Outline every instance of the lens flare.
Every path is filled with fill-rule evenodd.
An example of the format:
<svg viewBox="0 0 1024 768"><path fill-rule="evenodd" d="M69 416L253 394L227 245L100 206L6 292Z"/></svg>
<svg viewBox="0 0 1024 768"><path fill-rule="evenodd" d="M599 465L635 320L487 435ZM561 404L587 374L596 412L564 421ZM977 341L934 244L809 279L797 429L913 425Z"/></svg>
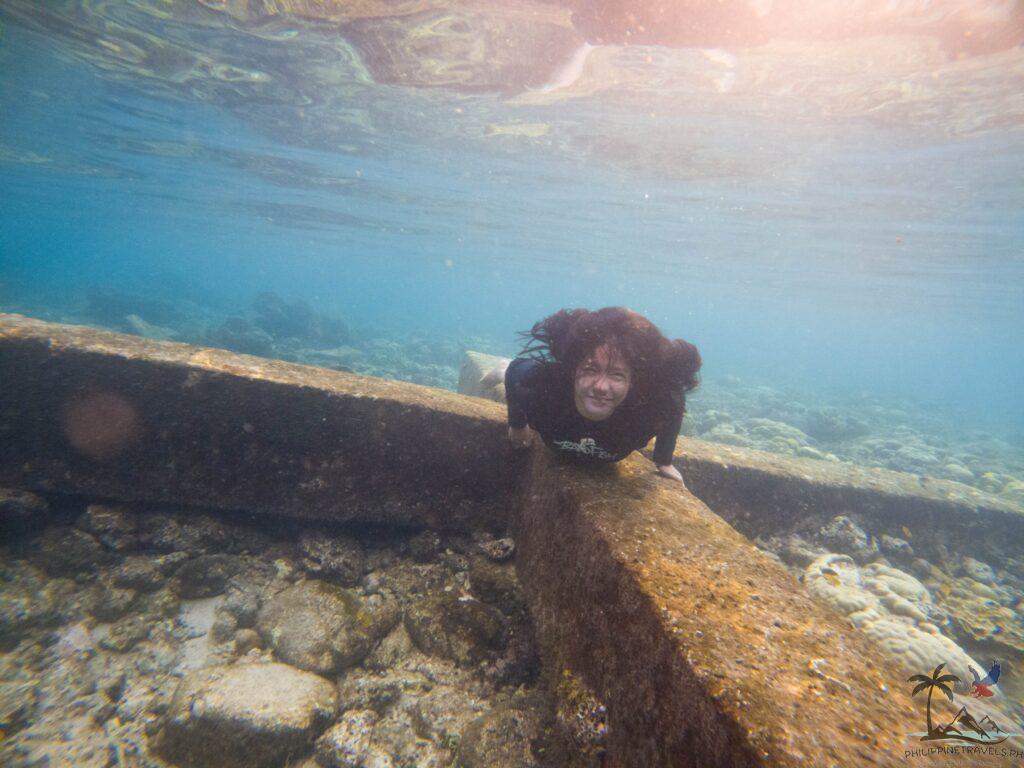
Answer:
<svg viewBox="0 0 1024 768"><path fill-rule="evenodd" d="M71 446L82 455L97 461L108 460L118 456L138 440L142 432L142 424L136 409L127 399L120 395L108 392L95 392L67 401L63 416L64 433Z"/></svg>

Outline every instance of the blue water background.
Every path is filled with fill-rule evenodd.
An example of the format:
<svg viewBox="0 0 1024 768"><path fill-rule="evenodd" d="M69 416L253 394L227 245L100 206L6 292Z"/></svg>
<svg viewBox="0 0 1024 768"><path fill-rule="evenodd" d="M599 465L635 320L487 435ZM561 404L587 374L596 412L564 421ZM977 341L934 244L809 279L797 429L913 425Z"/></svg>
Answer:
<svg viewBox="0 0 1024 768"><path fill-rule="evenodd" d="M551 149L540 152L438 141L442 131L381 133L372 151L335 151L264 129L223 105L167 96L63 54L47 37L8 23L0 51L0 299L6 307L52 308L54 315L80 304L94 286L195 303L228 313L244 310L260 290L298 298L368 329L494 339L495 353L515 351L514 333L560 307L623 304L646 314L667 333L696 342L704 355L706 380L730 373L763 384L889 400L909 399L961 429L983 428L1024 443L1024 348L1019 333L1024 324L1024 133L1019 129L946 137L860 119L808 127L740 114L632 114L599 105L532 107L542 120L570 108L576 121L630 120L642 143L645 131L699 130L748 168L743 173L657 174L648 166L589 162ZM466 97L500 110L502 95ZM444 105L427 120L461 119ZM802 158L799 171L786 172L793 157Z"/></svg>

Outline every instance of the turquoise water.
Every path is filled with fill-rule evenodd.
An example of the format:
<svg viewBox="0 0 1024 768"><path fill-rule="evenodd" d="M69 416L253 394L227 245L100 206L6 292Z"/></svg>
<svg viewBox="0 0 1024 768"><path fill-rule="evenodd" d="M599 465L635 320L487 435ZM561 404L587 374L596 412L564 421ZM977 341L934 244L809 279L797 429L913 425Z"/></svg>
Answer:
<svg viewBox="0 0 1024 768"><path fill-rule="evenodd" d="M471 85L421 86L415 58L406 63L413 84L374 82L374 50L357 29L281 16L248 26L197 3L5 3L0 64L1 298L6 308L71 313L93 287L195 302L215 314L242 310L264 289L307 302L358 325L450 337L486 336L503 352L514 351L513 333L559 307L624 304L647 314L668 333L693 340L704 352L706 380L730 373L760 384L911 400L959 430L983 427L1019 444L1024 427L1018 396L1024 381L1024 349L1016 338L1024 313L1024 220L1023 55L1019 46L957 60L926 34L856 37L831 43L777 41L747 49L596 46L572 72L573 47L539 62L524 43L522 71L475 59ZM443 40L423 56L444 57Z"/></svg>
<svg viewBox="0 0 1024 768"><path fill-rule="evenodd" d="M1024 508L1024 344L1024 14L1018 2L844 3L859 20L842 19L840 4L750 1L755 20L622 25L621 2L357 3L237 0L0 0L0 309L454 388L464 349L514 355L517 332L562 307L625 305L650 317L668 335L693 341L704 358L703 384L691 399L684 433L704 439L828 461L847 461L962 482ZM1004 662L1003 695L1020 706L1023 563L1016 548L927 553L927 531L872 526L837 509L833 518L757 540L826 602L840 588L874 589L871 600L911 577L928 618L981 666ZM299 315L351 328L319 341L266 330L258 309L268 291ZM7 586L32 591L36 583L14 565ZM43 552L64 547L43 537Z"/></svg>

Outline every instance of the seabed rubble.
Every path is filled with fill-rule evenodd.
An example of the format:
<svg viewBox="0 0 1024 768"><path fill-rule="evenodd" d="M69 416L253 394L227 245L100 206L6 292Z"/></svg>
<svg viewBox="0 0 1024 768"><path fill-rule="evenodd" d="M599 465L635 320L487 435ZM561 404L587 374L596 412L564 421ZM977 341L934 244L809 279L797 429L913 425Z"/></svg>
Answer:
<svg viewBox="0 0 1024 768"><path fill-rule="evenodd" d="M48 765L261 767L294 766L401 768L570 765L571 741L553 699L538 682L539 663L531 624L514 572L514 542L482 533L442 535L429 531L307 527L244 515L214 516L201 511L99 503L8 490L0 493L3 529L0 564L0 764L14 768Z"/></svg>

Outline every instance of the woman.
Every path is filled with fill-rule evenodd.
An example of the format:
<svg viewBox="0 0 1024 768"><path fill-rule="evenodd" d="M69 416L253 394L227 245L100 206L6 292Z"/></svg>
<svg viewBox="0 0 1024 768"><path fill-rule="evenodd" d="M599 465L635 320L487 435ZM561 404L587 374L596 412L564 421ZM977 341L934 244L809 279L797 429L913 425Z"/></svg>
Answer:
<svg viewBox="0 0 1024 768"><path fill-rule="evenodd" d="M517 447L528 447L534 429L549 447L568 457L585 461L614 462L643 447L656 435L654 460L660 474L683 483L682 477L671 461L685 409L685 393L696 388L701 359L696 347L682 340L669 340L643 316L624 308L612 307L593 311L581 309L561 311L535 324L529 332L522 334L526 342L522 354L508 365L505 376L510 441Z"/></svg>

